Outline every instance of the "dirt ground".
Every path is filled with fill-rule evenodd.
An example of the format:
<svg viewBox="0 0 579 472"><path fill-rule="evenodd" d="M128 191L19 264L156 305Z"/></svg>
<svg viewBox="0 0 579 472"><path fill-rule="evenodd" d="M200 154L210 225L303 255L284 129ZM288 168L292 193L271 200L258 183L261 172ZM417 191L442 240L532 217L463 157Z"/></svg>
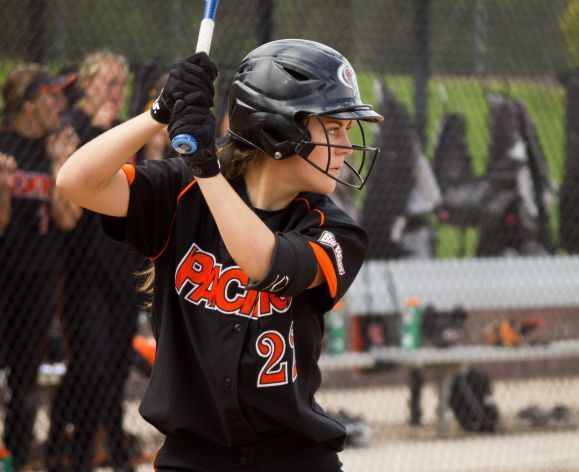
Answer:
<svg viewBox="0 0 579 472"><path fill-rule="evenodd" d="M427 384L423 393L423 425L416 427L408 426L408 391L405 386L345 389L322 389L317 400L329 411L345 411L349 414L361 417L363 422L372 428L372 436L368 446L347 448L340 456L346 472L579 472L579 431L576 426L551 423L538 427L518 419L517 414L521 409L534 404L546 412L558 404L568 407L576 424L579 413L579 378L554 378L541 380L499 382L494 385L494 396L502 414L499 432L492 434L482 434L463 433L451 416L451 431L443 438L436 433L435 422L436 397L433 387ZM146 426L135 413L126 415L134 422L126 425L144 433ZM138 472L150 472L153 468L149 465L142 465ZM155 443L152 433L150 444Z"/></svg>
<svg viewBox="0 0 579 472"><path fill-rule="evenodd" d="M408 426L408 390L405 385L340 388L322 388L317 396L318 402L331 412L343 411L352 416L358 416L362 423L370 427L372 433L369 443L362 447L349 447L340 455L346 472L579 472L579 431L577 427L579 416L579 377L556 377L550 378L526 380L498 381L494 383L493 394L501 415L499 431L493 434L475 434L462 432L454 419L450 415L450 431L443 438L437 433L435 425L437 399L432 384L426 384L422 396L422 426ZM161 436L138 415L138 390L142 387L143 381L137 377L130 382L132 391L126 403L125 429L138 437L149 459L137 467L138 472L152 472L151 460L162 441ZM548 422L540 426L533 426L518 417L518 411L533 405L546 412L558 406L564 406L570 413L571 422L561 423ZM36 435L41 442L44 438L48 428L47 397L42 403L36 422ZM102 468L98 471L104 472L112 469Z"/></svg>

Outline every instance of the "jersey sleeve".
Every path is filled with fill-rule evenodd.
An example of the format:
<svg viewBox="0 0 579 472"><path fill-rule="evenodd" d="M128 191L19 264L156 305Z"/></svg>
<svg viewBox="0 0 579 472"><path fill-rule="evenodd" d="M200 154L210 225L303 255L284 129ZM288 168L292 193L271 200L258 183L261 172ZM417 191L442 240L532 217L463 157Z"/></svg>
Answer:
<svg viewBox="0 0 579 472"><path fill-rule="evenodd" d="M329 208L322 216L322 224L309 227L304 235L315 256L316 262L324 275L325 283L314 289L313 298L319 310L324 312L330 309L343 297L356 277L365 258L368 244L368 238L365 231L340 209L336 208Z"/></svg>
<svg viewBox="0 0 579 472"><path fill-rule="evenodd" d="M259 283L250 287L260 290L273 292L282 296L297 296L306 290L312 283L319 267L324 276L325 282L322 286L312 289L312 294L319 311L327 311L343 296L354 280L364 260L368 243L366 232L340 209L332 204L311 211L295 230L283 233L276 233L276 244L269 274Z"/></svg>
<svg viewBox="0 0 579 472"><path fill-rule="evenodd" d="M169 238L171 231L179 195L187 186L194 181L182 159L177 158L158 161L146 161L135 166L128 164L122 167L130 186L129 206L126 217L118 218L103 215L102 220L103 230L114 239L128 243L141 253L150 258L154 258L163 251L165 245Z"/></svg>

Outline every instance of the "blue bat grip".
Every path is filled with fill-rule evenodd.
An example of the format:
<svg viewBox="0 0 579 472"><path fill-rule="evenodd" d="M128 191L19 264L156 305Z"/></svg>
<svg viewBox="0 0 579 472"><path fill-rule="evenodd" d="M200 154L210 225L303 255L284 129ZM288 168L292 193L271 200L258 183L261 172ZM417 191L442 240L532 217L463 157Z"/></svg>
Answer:
<svg viewBox="0 0 579 472"><path fill-rule="evenodd" d="M198 143L196 139L192 135L188 134L179 134L172 139L172 145L174 150L180 154L186 155L190 155L196 152L198 148Z"/></svg>
<svg viewBox="0 0 579 472"><path fill-rule="evenodd" d="M215 19L217 7L218 7L219 0L205 0L204 5L204 13L203 17L206 18L213 20Z"/></svg>
<svg viewBox="0 0 579 472"><path fill-rule="evenodd" d="M196 152L198 148L198 143L194 136L187 134L179 134L172 139L172 145L174 150L180 154L185 155L190 155ZM219 0L204 0L204 12L203 16L204 20L207 19L214 21ZM209 36L209 44L211 39Z"/></svg>

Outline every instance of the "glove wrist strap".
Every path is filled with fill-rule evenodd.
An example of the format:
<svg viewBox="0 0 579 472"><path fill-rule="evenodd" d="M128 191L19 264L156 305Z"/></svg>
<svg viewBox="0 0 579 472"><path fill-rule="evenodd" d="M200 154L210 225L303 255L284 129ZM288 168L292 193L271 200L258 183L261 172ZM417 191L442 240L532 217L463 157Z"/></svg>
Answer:
<svg viewBox="0 0 579 472"><path fill-rule="evenodd" d="M217 159L215 151L212 151L208 149L199 149L196 153L189 157L190 156L184 158L191 173L197 178L207 178L216 176L221 172L219 160ZM200 153L202 157L200 158Z"/></svg>
<svg viewBox="0 0 579 472"><path fill-rule="evenodd" d="M153 119L162 124L169 124L171 117L171 111L165 102L162 97L158 97L153 104L150 110L151 115Z"/></svg>

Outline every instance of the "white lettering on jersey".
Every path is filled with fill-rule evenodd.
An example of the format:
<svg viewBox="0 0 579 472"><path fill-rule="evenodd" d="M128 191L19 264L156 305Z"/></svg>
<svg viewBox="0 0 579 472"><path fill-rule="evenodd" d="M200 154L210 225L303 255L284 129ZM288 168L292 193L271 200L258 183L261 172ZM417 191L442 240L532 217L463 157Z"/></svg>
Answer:
<svg viewBox="0 0 579 472"><path fill-rule="evenodd" d="M292 302L292 297L278 296L272 293L246 289L249 282L248 276L237 266L224 267L216 259L214 255L201 249L194 243L178 265L175 274L175 288L178 294L187 302L226 314L232 314L255 319L277 313L286 313L290 307ZM278 283L283 283L282 279Z"/></svg>
<svg viewBox="0 0 579 472"><path fill-rule="evenodd" d="M340 245L337 241L334 234L329 231L325 230L317 241L327 246L332 248L337 264L339 274L342 276L346 273L343 263L343 255L342 250Z"/></svg>

